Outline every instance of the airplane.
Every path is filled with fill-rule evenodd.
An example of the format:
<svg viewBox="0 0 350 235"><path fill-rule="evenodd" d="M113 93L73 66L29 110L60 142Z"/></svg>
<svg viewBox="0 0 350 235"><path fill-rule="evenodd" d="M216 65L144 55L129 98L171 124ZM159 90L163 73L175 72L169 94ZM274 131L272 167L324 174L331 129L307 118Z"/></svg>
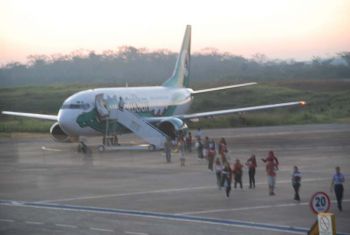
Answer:
<svg viewBox="0 0 350 235"><path fill-rule="evenodd" d="M174 139L181 133L185 133L187 129L186 121L232 114L236 113L292 106L304 106L306 101L295 101L291 102L221 110L187 114L194 96L198 94L253 85L258 84L254 82L198 90L194 90L189 87L190 75L191 47L191 25L187 25L180 52L177 59L172 75L161 86L131 87L99 88L81 91L74 94L66 99L63 103L57 115L51 115L5 111L1 114L33 118L52 121L54 122L50 129L50 133L54 140L63 142L83 136L102 136L119 135L132 132L147 142L155 149L162 149L167 138Z"/></svg>

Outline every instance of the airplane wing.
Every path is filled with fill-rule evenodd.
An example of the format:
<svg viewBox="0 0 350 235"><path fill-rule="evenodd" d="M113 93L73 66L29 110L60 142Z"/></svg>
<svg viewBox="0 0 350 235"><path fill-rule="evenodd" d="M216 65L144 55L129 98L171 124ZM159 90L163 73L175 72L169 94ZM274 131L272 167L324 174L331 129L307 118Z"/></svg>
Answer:
<svg viewBox="0 0 350 235"><path fill-rule="evenodd" d="M212 111L199 113L187 114L171 116L184 120L195 119L212 117L219 116L227 115L235 113L253 111L260 110L277 108L291 106L305 106L307 102L303 101L294 101L296 102L291 102L275 104L264 105L248 107L231 109ZM164 118L171 118L169 117L149 117L144 119L148 120L146 121L155 122L164 120Z"/></svg>
<svg viewBox="0 0 350 235"><path fill-rule="evenodd" d="M13 112L9 111L2 111L2 114L16 116L24 117L28 117L38 119L54 121L58 121L58 116L56 115L37 114L31 113Z"/></svg>
<svg viewBox="0 0 350 235"><path fill-rule="evenodd" d="M303 106L307 103L304 101L297 101L295 102L291 102L275 104L265 105L256 106L240 108L231 109L214 111L190 114L179 115L175 116L181 119L194 119L210 117L226 115L234 113L244 112L260 110L278 108L283 107L301 105L299 106Z"/></svg>
<svg viewBox="0 0 350 235"><path fill-rule="evenodd" d="M192 93L193 95L198 94L205 93L213 91L223 90L228 89L247 86L254 85L258 84L255 82L250 82L252 83L246 83L233 85L218 87L205 89L192 91Z"/></svg>

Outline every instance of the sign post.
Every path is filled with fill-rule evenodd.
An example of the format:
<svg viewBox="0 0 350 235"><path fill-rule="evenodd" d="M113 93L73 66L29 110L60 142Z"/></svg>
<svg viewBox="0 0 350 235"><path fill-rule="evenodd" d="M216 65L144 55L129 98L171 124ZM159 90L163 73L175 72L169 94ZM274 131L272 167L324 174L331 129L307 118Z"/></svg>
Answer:
<svg viewBox="0 0 350 235"><path fill-rule="evenodd" d="M330 207L331 202L330 201L329 197L326 193L322 192L315 192L317 193L313 194L310 200L310 207L312 212L316 215L317 215L317 219L315 223L313 225L308 233L310 235L335 235L336 233L335 220L335 216L331 213L327 213Z"/></svg>
<svg viewBox="0 0 350 235"><path fill-rule="evenodd" d="M319 213L318 216L318 221L319 235L335 235L336 233L335 221L335 217L334 214L330 213Z"/></svg>

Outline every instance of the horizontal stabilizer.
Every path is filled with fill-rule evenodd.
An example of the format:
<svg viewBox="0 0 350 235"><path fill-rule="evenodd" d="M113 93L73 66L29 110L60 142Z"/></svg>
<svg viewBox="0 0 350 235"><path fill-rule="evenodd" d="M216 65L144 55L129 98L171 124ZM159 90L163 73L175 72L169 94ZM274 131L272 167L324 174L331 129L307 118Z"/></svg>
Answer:
<svg viewBox="0 0 350 235"><path fill-rule="evenodd" d="M239 84L226 86L211 88L205 89L193 91L192 94L197 94L210 92L215 91L228 89L242 87L247 86L254 85L258 84L256 82L253 82L249 83Z"/></svg>

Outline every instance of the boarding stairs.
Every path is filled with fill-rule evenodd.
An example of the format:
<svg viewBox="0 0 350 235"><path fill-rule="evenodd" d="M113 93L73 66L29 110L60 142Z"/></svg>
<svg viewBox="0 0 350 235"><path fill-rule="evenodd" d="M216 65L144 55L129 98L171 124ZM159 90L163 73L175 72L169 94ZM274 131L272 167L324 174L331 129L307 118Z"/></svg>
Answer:
<svg viewBox="0 0 350 235"><path fill-rule="evenodd" d="M146 141L150 144L154 146L154 149L162 149L166 140L167 136L160 130L151 124L146 121L136 113L129 111L125 109L121 110L122 109L112 109L109 113L109 120L117 120L121 124L130 130L139 137Z"/></svg>
<svg viewBox="0 0 350 235"><path fill-rule="evenodd" d="M111 107L108 103L103 94L96 94L95 101L95 105L100 119L106 121L106 136L109 132L109 121L114 120L121 124L130 130L134 133L139 137L146 141L155 149L162 149L166 140L167 135L157 128L151 124L146 121L136 113L132 112L128 110L123 107L125 105L118 105L119 108L109 108Z"/></svg>

